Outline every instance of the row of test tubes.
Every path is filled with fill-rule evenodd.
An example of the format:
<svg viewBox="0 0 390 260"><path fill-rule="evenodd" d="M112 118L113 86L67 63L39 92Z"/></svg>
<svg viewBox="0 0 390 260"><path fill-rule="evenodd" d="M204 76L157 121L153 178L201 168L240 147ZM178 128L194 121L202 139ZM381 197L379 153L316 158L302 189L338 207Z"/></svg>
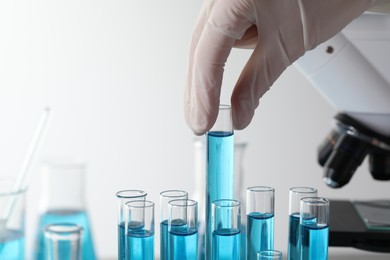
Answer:
<svg viewBox="0 0 390 260"><path fill-rule="evenodd" d="M288 255L289 260L327 259L329 202L326 198L317 197L317 190L309 187L296 187L290 189L289 214L289 232ZM187 192L179 190L169 190L160 193L160 260L173 260L198 259L198 205L197 201L189 199ZM119 207L118 232L118 259L125 260L145 260L154 259L154 203L146 199L147 193L140 190L125 190L117 193L120 202ZM246 221L246 260L282 259L282 253L274 249L274 195L275 191L272 187L256 186L247 189ZM241 242L241 204L238 200L224 199L213 201L211 210L212 220L212 259L240 259L242 247Z"/></svg>

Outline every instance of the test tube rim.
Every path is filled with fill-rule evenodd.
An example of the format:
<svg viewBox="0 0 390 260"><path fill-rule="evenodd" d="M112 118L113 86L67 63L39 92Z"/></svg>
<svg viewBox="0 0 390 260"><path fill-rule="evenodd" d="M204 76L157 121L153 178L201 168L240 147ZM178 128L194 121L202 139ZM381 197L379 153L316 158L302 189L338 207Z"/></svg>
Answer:
<svg viewBox="0 0 390 260"><path fill-rule="evenodd" d="M301 199L301 203L305 203L310 205L319 206L328 206L330 204L330 200L326 198L322 197L306 197Z"/></svg>
<svg viewBox="0 0 390 260"><path fill-rule="evenodd" d="M233 199L219 199L214 201L213 200L212 205L214 205L214 207L225 208L225 207L229 207L234 208L232 207L237 207L241 206L241 202L237 200ZM223 205L219 204L222 202L229 202L233 203L229 205Z"/></svg>
<svg viewBox="0 0 390 260"><path fill-rule="evenodd" d="M316 188L304 186L299 186L295 187L291 187L290 190L291 192L296 193L309 193L318 192L318 189ZM303 189L301 190L296 190L298 189Z"/></svg>
<svg viewBox="0 0 390 260"><path fill-rule="evenodd" d="M172 207L182 207L197 206L198 204L198 202L192 199L175 199L168 202L168 204ZM181 201L191 202L191 204L189 204L187 203L186 205L176 204L173 203L178 202Z"/></svg>
<svg viewBox="0 0 390 260"><path fill-rule="evenodd" d="M256 192L275 192L275 188L268 186L252 186L247 188L247 191Z"/></svg>
<svg viewBox="0 0 390 260"><path fill-rule="evenodd" d="M79 234L84 231L83 227L77 224L72 223L68 223L64 222L65 223L58 222L60 223L53 223L45 226L44 231L47 232L58 234L65 234L70 235L75 234ZM62 228L68 228L66 229L60 229Z"/></svg>
<svg viewBox="0 0 390 260"><path fill-rule="evenodd" d="M154 207L155 203L151 201L147 200L133 200L135 201L130 201L126 203L125 204L127 208L147 208ZM139 205L139 203L143 203L145 205ZM133 204L135 205L132 205Z"/></svg>
<svg viewBox="0 0 390 260"><path fill-rule="evenodd" d="M129 189L127 190L121 190L116 193L116 196L119 198L125 198L123 199L132 198L139 198L146 197L148 193L142 190L138 190L134 189L135 190ZM121 194L123 193L126 193L129 192L137 192L141 193L138 195L127 196Z"/></svg>
<svg viewBox="0 0 390 260"><path fill-rule="evenodd" d="M279 257L283 255L282 252L283 251L275 250L266 250L262 251L259 251L258 254L260 256L279 256ZM265 254L267 255L264 255Z"/></svg>
<svg viewBox="0 0 390 260"><path fill-rule="evenodd" d="M173 190L167 190L160 192L160 196L162 197L169 198L176 198L186 196L188 197L188 192L183 190L171 189ZM166 196L162 194L167 193L170 192L174 192L183 193L180 195L176 195Z"/></svg>

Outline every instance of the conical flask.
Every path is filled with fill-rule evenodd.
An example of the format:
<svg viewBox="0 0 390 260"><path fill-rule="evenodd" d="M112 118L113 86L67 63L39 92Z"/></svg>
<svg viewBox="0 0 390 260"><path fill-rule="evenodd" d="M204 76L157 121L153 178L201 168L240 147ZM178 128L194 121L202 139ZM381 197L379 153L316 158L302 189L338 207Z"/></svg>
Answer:
<svg viewBox="0 0 390 260"><path fill-rule="evenodd" d="M47 225L54 224L67 223L79 225L83 228L83 235L81 245L82 250L81 255L83 260L95 260L96 258L94 249L93 240L89 219L85 205L84 182L84 176L86 169L86 164L77 162L61 161L45 161L42 166L42 184L41 207L38 231L37 229L35 260L46 260L45 255L44 229Z"/></svg>

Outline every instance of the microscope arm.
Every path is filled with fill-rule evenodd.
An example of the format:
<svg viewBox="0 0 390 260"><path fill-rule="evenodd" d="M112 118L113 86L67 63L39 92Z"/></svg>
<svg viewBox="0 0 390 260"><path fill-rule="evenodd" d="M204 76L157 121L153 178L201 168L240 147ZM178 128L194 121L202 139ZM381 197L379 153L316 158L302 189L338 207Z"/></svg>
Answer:
<svg viewBox="0 0 390 260"><path fill-rule="evenodd" d="M330 40L322 44L315 49L307 53L295 63L298 68L327 100L333 106L338 110L350 116L380 134L386 136L390 136L390 81L384 77L380 71L376 68L346 36L341 32ZM390 53L390 15L371 15L364 17L358 18L354 30L360 30L365 32L369 26L373 26L384 19L383 30L381 42L383 46L388 46L383 50L383 54Z"/></svg>

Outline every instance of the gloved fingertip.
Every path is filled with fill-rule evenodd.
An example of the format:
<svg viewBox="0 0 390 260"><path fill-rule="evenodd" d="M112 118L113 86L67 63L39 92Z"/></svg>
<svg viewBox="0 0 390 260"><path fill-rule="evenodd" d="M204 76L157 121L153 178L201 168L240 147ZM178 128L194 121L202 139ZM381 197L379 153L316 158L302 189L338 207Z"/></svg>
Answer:
<svg viewBox="0 0 390 260"><path fill-rule="evenodd" d="M245 102L240 101L235 103L232 99L232 108L233 126L235 130L241 130L247 127L251 122L254 115L254 111L253 107L249 104Z"/></svg>

